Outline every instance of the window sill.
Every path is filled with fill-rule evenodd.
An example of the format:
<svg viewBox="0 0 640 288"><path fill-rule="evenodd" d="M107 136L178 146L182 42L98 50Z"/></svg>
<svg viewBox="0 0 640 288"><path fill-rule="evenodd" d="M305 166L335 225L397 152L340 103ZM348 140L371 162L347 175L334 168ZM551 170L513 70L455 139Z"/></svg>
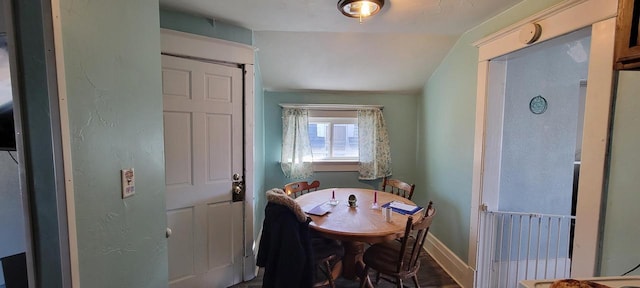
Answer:
<svg viewBox="0 0 640 288"><path fill-rule="evenodd" d="M313 167L314 171L320 172L339 171L358 171L358 167L359 165L357 161L324 161L320 162L314 162Z"/></svg>

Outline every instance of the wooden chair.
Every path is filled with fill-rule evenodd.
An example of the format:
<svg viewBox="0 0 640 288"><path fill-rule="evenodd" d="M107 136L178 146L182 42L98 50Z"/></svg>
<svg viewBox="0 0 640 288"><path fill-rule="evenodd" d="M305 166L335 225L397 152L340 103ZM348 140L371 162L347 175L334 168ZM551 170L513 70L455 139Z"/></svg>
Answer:
<svg viewBox="0 0 640 288"><path fill-rule="evenodd" d="M312 232L312 248L314 252L314 262L316 265L318 270L322 275L322 277L317 277L319 273L316 273L317 280L312 287L328 287L335 288L335 281L340 275L342 268L342 262L341 260L344 255L344 249L338 241L320 237L314 237Z"/></svg>
<svg viewBox="0 0 640 288"><path fill-rule="evenodd" d="M417 272L420 267L420 263L419 258L430 226L436 213L431 201L424 214L413 223L414 216L409 216L406 224L404 237L399 241L392 241L371 245L365 252L363 256L363 261L365 265L361 279L360 288L365 287L370 281L368 274L369 269L373 269L377 271L376 284L380 281L380 274L391 277L391 279L382 277L382 279L395 283L397 287L403 287L403 279L411 277L414 283L415 287L420 287L417 278ZM416 236L412 235L414 231Z"/></svg>
<svg viewBox="0 0 640 288"><path fill-rule="evenodd" d="M320 184L320 183L317 179L310 184L306 181L294 182L286 184L283 189L287 195L291 196L292 198L296 198L301 195L305 194L309 192L315 191L319 188Z"/></svg>
<svg viewBox="0 0 640 288"><path fill-rule="evenodd" d="M415 184L409 184L404 182L397 179L393 179L386 177L383 179L382 190L383 191L389 192L411 200L415 188Z"/></svg>

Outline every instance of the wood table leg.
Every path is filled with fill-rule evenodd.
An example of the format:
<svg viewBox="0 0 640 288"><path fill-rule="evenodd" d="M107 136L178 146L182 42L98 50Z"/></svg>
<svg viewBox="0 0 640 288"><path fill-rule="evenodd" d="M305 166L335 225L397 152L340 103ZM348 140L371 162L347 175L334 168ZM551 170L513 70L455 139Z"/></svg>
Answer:
<svg viewBox="0 0 640 288"><path fill-rule="evenodd" d="M361 242L343 241L342 242L345 252L343 259L343 277L347 279L354 280L358 280L358 265L361 265L364 251L364 243Z"/></svg>

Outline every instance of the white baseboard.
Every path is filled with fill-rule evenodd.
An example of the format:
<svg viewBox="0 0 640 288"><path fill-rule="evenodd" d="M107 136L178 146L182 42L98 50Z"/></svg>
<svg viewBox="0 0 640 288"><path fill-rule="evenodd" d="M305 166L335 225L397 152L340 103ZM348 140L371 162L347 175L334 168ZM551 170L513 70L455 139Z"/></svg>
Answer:
<svg viewBox="0 0 640 288"><path fill-rule="evenodd" d="M473 288L475 271L447 247L431 233L429 233L424 246L427 251L442 268L463 288Z"/></svg>

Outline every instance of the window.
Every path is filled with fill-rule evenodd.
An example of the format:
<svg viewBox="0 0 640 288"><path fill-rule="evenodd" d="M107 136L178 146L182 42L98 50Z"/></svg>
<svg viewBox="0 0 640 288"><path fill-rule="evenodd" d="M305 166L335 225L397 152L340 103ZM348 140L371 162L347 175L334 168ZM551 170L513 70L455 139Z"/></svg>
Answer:
<svg viewBox="0 0 640 288"><path fill-rule="evenodd" d="M391 161L388 137L382 113L381 106L369 105L317 104L279 104L283 109L283 139L282 144L281 167L286 177L291 178L308 178L315 171L359 171L358 179L369 180L377 179L391 174Z"/></svg>
<svg viewBox="0 0 640 288"><path fill-rule="evenodd" d="M357 115L349 115L348 117L318 117L310 116L308 132L314 161L342 161L347 160L354 161L358 161L358 130ZM352 111L345 111L351 114L356 114ZM316 112L323 112L321 111L313 111Z"/></svg>
<svg viewBox="0 0 640 288"><path fill-rule="evenodd" d="M309 123L308 131L313 157L313 162L319 165L314 165L314 170L319 171L331 170L332 171L357 170L356 164L357 164L359 155L358 144L358 128L357 111L313 110L309 112ZM352 167L345 166L345 164L352 164ZM337 165L342 167L335 167Z"/></svg>

